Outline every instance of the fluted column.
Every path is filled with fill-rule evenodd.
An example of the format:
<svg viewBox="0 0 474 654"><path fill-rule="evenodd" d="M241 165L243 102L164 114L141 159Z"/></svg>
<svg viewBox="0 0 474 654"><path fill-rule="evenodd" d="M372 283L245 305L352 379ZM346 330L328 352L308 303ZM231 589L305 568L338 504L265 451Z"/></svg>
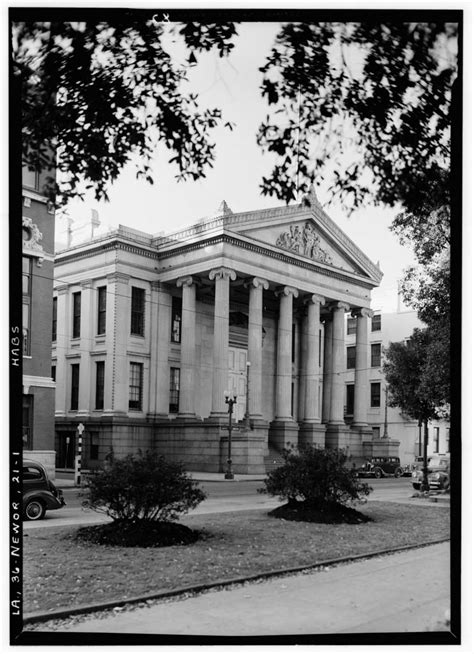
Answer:
<svg viewBox="0 0 474 654"><path fill-rule="evenodd" d="M70 296L68 292L68 286L65 285L57 288L57 312L56 369L55 411L57 416L64 416L69 408L68 403L67 393L69 374L66 356L66 352L68 352L69 341L71 334L71 323L69 310L69 302Z"/></svg>
<svg viewBox="0 0 474 654"><path fill-rule="evenodd" d="M196 281L191 275L177 280L177 286L182 288L182 327L181 350L180 396L179 397L179 417L191 417L195 415L194 400L196 390L194 386L195 357L196 299Z"/></svg>
<svg viewBox="0 0 474 654"><path fill-rule="evenodd" d="M235 271L225 268L219 268L210 271L209 278L215 281L214 329L212 401L211 410L211 415L218 416L223 416L227 414L224 396L224 391L228 385L228 350L229 328L229 292L230 280L236 280L236 275Z"/></svg>
<svg viewBox="0 0 474 654"><path fill-rule="evenodd" d="M332 346L332 361L333 365L331 387L330 416L330 424L344 424L344 382L342 374L344 370L344 354L345 350L344 337L344 313L349 310L349 305L338 301L333 307L333 323Z"/></svg>
<svg viewBox="0 0 474 654"><path fill-rule="evenodd" d="M332 350L332 334L333 328L332 315L325 315L324 330L324 339L323 382L323 396L322 419L323 422L329 422L331 401L331 386L333 373Z"/></svg>
<svg viewBox="0 0 474 654"><path fill-rule="evenodd" d="M171 327L171 317L172 297L169 287L162 283L157 282L157 296L158 306L157 321L154 336L156 340L157 360L158 364L156 382L156 395L155 410L157 415L161 417L168 416L169 412L170 367L169 364L169 355Z"/></svg>
<svg viewBox="0 0 474 654"><path fill-rule="evenodd" d="M293 420L291 413L291 379L292 375L291 356L292 330L293 302L293 298L299 297L297 289L289 286L286 286L274 292L280 300L278 331L276 378L276 415L275 420L280 421L289 421Z"/></svg>
<svg viewBox="0 0 474 654"><path fill-rule="evenodd" d="M269 281L256 277L244 285L249 289L249 311L248 334L248 362L250 363L248 380L249 386L248 393L249 405L248 410L250 418L262 418L262 348L263 296L263 289L267 290L269 287Z"/></svg>
<svg viewBox="0 0 474 654"><path fill-rule="evenodd" d="M106 322L107 326L106 339L107 359L105 371L104 406L104 412L123 413L128 412L129 390L129 362L126 354L130 330L131 294L129 286L130 276L119 272L109 274L107 278L108 298L113 301L107 303L107 309Z"/></svg>
<svg viewBox="0 0 474 654"><path fill-rule="evenodd" d="M95 386L91 369L91 355L92 345L96 324L96 318L94 309L94 305L96 301L97 293L92 287L92 280L83 280L81 283L81 306L80 343L81 354L79 384L78 415L89 415L91 408L92 390Z"/></svg>
<svg viewBox="0 0 474 654"><path fill-rule="evenodd" d="M306 363L305 368L306 380L305 387L304 422L320 422L320 418L321 414L319 404L319 338L320 308L325 302L325 298L317 295L312 295L305 300L308 310L308 314L306 324L306 333L304 337L306 341Z"/></svg>
<svg viewBox="0 0 474 654"><path fill-rule="evenodd" d="M352 313L353 316L357 318L356 327L356 355L355 370L354 393L354 413L353 426L363 426L367 425L368 389L368 318L372 316L372 311L366 308L362 308Z"/></svg>

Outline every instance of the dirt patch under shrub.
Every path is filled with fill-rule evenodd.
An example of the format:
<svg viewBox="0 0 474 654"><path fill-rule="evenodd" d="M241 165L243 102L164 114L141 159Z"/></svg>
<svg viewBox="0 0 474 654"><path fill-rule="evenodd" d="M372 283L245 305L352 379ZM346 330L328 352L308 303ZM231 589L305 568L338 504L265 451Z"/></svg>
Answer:
<svg viewBox="0 0 474 654"><path fill-rule="evenodd" d="M186 545L196 542L201 536L201 532L190 528L182 524L160 521L140 520L136 521L118 520L111 523L95 526L79 528L75 537L78 541L85 541L96 544L113 546L150 548L151 547L166 547L174 545Z"/></svg>
<svg viewBox="0 0 474 654"><path fill-rule="evenodd" d="M324 504L326 505L316 507L304 501L296 501L287 503L272 510L267 514L273 517L286 520L310 522L330 524L358 524L372 521L372 518L350 507L338 503Z"/></svg>

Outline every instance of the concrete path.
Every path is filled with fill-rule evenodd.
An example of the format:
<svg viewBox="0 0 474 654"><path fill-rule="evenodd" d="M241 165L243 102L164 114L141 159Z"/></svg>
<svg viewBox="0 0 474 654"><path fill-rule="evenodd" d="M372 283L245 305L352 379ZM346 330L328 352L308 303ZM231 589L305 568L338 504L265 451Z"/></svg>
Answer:
<svg viewBox="0 0 474 654"><path fill-rule="evenodd" d="M162 602L147 607L103 613L101 618L88 617L59 630L70 632L83 632L235 636L358 633L424 632L432 629L437 622L443 622L450 600L449 542L351 563L320 571L251 584L229 589L209 592L192 598Z"/></svg>

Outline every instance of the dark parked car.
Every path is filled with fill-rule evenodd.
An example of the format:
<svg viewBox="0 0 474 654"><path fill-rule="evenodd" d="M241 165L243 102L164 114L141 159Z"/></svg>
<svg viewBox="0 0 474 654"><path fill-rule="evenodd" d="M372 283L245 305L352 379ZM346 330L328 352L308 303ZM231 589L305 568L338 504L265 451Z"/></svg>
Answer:
<svg viewBox="0 0 474 654"><path fill-rule="evenodd" d="M448 490L450 483L450 454L436 454L428 457L428 481L430 489ZM423 460L419 461L415 469L412 474L412 485L415 490L420 490L423 479Z"/></svg>
<svg viewBox="0 0 474 654"><path fill-rule="evenodd" d="M403 470L401 466L399 457L373 457L360 467L357 472L359 477L371 477L380 478L389 475L393 475L397 478L403 476Z"/></svg>
<svg viewBox="0 0 474 654"><path fill-rule="evenodd" d="M42 464L29 460L23 460L23 514L25 519L32 520L39 520L44 518L46 511L58 509L65 505L62 491L55 486L53 482L49 479L46 471Z"/></svg>

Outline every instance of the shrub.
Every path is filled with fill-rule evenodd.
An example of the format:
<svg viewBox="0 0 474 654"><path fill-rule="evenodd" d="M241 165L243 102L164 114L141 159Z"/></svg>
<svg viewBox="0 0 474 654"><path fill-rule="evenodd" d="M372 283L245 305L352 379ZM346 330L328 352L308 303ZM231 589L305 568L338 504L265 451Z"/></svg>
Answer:
<svg viewBox="0 0 474 654"><path fill-rule="evenodd" d="M107 467L91 474L87 481L88 497L83 503L84 506L98 512L104 513L115 521L156 521L167 522L175 520L178 516L196 507L206 496L195 481L188 477L182 463L169 462L163 456L151 451L130 455L122 459L112 459Z"/></svg>
<svg viewBox="0 0 474 654"><path fill-rule="evenodd" d="M266 487L259 491L285 499L291 504L298 502L303 502L308 506L319 508L334 504L345 505L351 501L361 500L363 495L367 495L373 490L369 485L360 481L356 476L354 471L346 467L347 456L343 450L318 448L310 446L306 446L298 450L287 449L283 451L284 464L269 473L264 482Z"/></svg>

